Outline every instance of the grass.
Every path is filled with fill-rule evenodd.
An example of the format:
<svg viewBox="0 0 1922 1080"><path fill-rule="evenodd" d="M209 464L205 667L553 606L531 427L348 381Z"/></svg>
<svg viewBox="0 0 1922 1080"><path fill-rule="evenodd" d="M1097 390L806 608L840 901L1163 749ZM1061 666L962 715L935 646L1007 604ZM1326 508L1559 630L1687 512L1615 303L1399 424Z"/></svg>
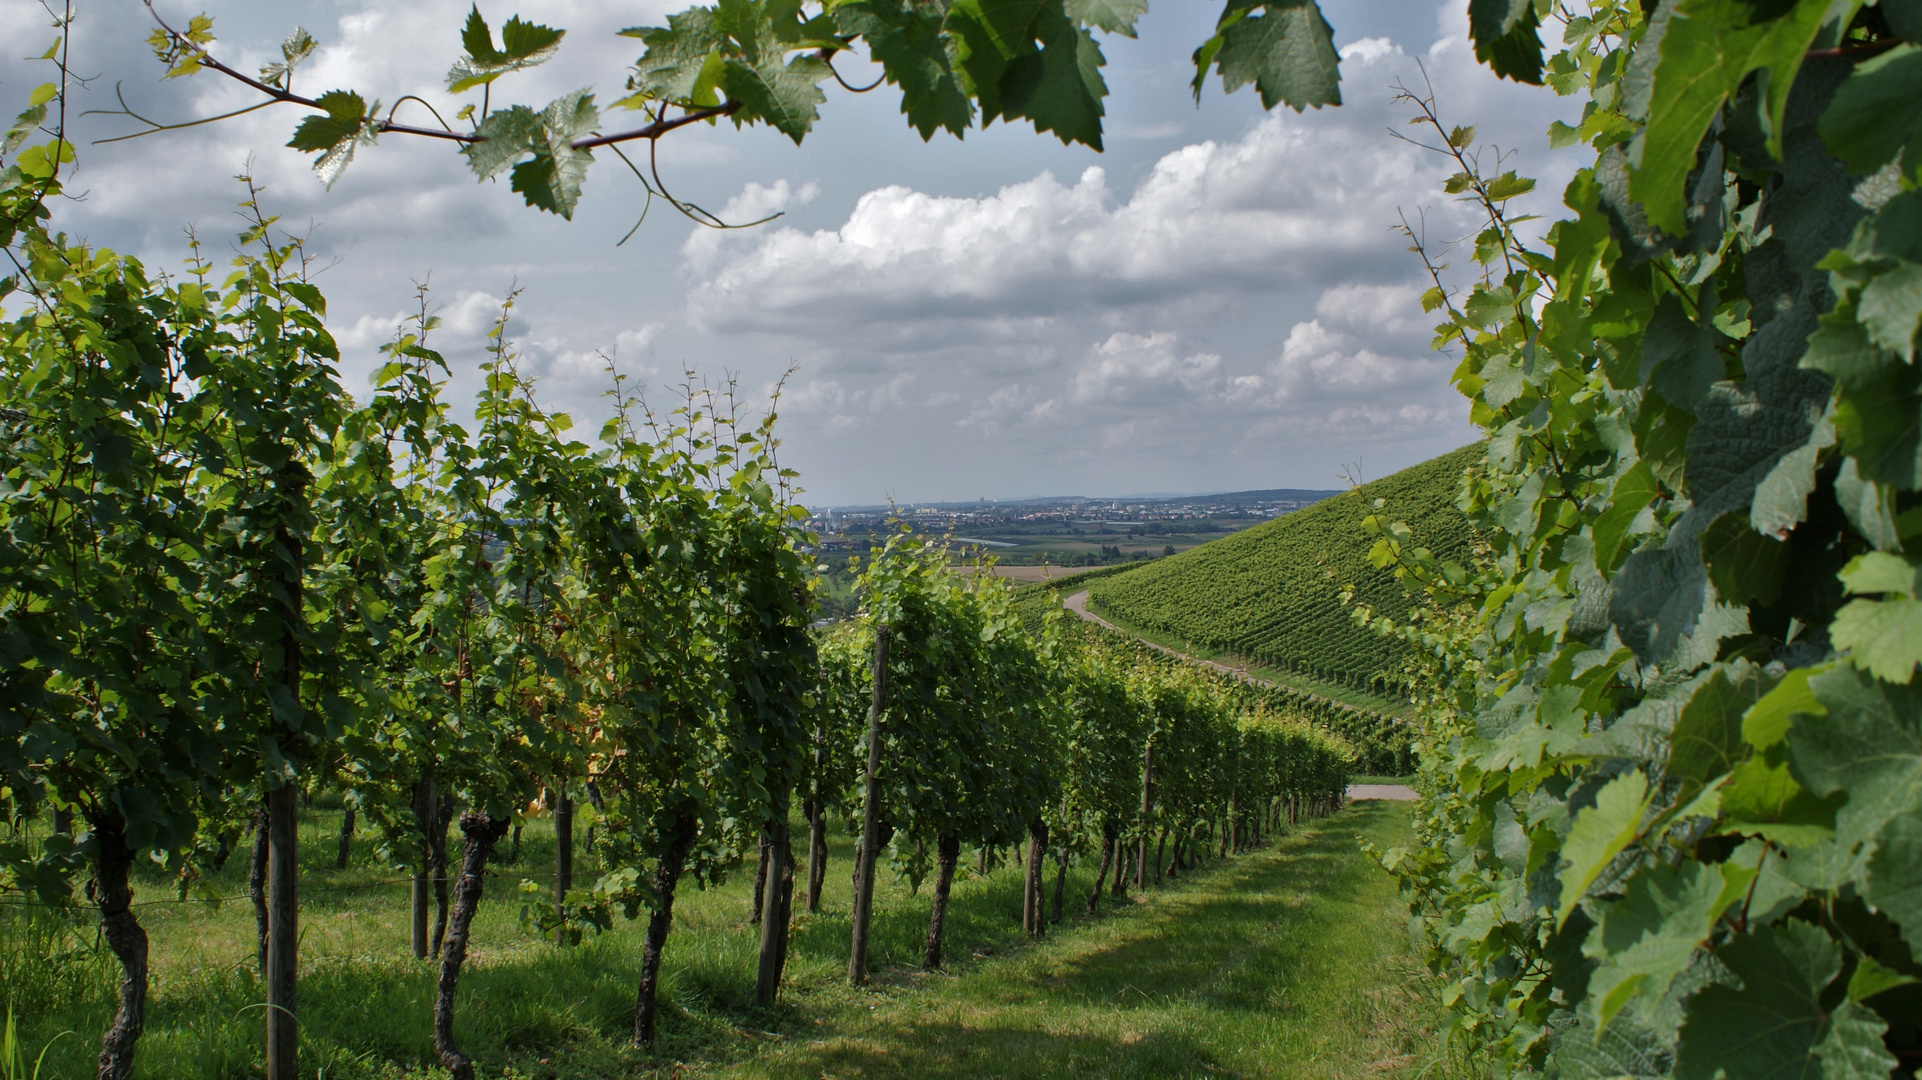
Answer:
<svg viewBox="0 0 1922 1080"><path fill-rule="evenodd" d="M501 867L477 920L472 958L462 982L457 1034L486 1076L572 1080L635 1076L800 1077L898 1076L961 1077L1400 1076L1422 1063L1435 1011L1409 952L1393 882L1357 850L1356 832L1383 846L1408 840L1404 805L1360 802L1332 819L1305 825L1270 850L1238 858L1130 899L1089 920L1076 915L1090 881L1086 870L1070 875L1070 918L1043 943L1029 947L1018 936L1019 870L1013 866L958 881L948 923L949 972L928 977L916 971L929 896L886 881L876 904L873 988L845 986L849 842L836 836L822 914L797 916L784 1001L770 1010L751 1005L756 933L745 920L747 884L740 878L682 896L664 967L662 1040L652 1054L627 1046L639 952L639 923L565 950L520 927L517 883L551 867L552 839L541 820L529 824L520 863ZM303 828L302 1074L385 1080L440 1077L429 1038L434 967L407 954L404 887L364 849L354 868L331 869L333 814L318 811ZM155 945L153 994L137 1077L237 1078L257 1075L261 1026L250 907L245 903L154 903L139 910ZM113 967L89 927L12 909L0 926L0 992L18 1015L18 1043L29 1061L48 1045L43 1077L85 1077L112 1008ZM214 885L242 894L244 851ZM144 879L138 900L166 899L157 871Z"/></svg>
<svg viewBox="0 0 1922 1080"><path fill-rule="evenodd" d="M1428 1062L1434 1010L1407 946L1404 921L1392 881L1357 850L1356 832L1381 845L1409 842L1408 816L1404 805L1369 801L1295 832L1274 847L1152 893L1115 916L1083 925L960 977L912 977L862 996L823 1019L814 1039L787 1042L713 1075L748 1080L812 1080L817 1077L1012 1078L1360 1077L1410 1075Z"/></svg>

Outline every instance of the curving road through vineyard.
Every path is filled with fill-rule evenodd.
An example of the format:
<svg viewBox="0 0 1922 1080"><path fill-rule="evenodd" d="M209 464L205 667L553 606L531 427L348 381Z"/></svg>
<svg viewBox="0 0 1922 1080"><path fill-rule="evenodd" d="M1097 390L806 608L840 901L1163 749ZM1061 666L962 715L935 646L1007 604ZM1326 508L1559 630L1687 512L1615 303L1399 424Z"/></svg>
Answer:
<svg viewBox="0 0 1922 1080"><path fill-rule="evenodd" d="M1064 607L1082 619L1114 632L1125 634L1162 653L1265 686L1275 686L1279 684L1250 675L1245 669L1197 657L1133 634L1111 623L1088 610L1089 590L1083 589L1063 599ZM1351 800L1381 799L1403 801L1413 800L1417 793L1407 785L1353 784L1347 789L1347 798Z"/></svg>

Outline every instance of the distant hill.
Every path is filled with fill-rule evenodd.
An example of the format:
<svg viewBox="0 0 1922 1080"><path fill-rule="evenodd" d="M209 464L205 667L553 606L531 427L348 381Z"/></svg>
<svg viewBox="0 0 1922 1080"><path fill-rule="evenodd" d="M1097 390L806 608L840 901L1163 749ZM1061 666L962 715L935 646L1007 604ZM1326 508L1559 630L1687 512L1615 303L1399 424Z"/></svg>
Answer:
<svg viewBox="0 0 1922 1080"><path fill-rule="evenodd" d="M1387 615L1404 616L1411 604L1390 571L1370 568L1366 556L1372 542L1360 525L1376 499L1383 499L1385 516L1408 523L1418 542L1440 557L1466 560L1473 533L1455 501L1463 471L1481 462L1484 447L1474 444L1194 549L1091 581L1091 599L1102 609L1136 626L1211 649L1239 654L1267 666L1364 691L1387 692L1399 685L1406 647L1357 626L1337 594L1346 584L1356 587L1356 599Z"/></svg>

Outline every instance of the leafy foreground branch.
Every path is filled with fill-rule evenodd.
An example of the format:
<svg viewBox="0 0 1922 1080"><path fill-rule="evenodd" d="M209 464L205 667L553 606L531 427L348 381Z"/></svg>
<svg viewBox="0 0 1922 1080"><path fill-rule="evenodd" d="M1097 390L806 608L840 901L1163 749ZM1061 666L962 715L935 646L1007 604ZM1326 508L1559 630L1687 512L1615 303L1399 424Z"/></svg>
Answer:
<svg viewBox="0 0 1922 1080"><path fill-rule="evenodd" d="M1466 475L1461 500L1491 550L1468 566L1418 548L1408 527L1377 514L1373 556L1429 599L1408 619L1363 615L1427 653L1422 842L1384 854L1409 887L1464 1048L1484 1056L1491 1075L1654 1078L1911 1076L1922 1059L1922 970L1914 945L1922 931L1922 697L1917 696L1922 399L1914 357L1922 302L1922 145L1922 9L1908 2L1752 4L1673 0L1656 5L1604 4L1566 21L1565 48L1546 63L1550 85L1589 96L1579 126L1557 125L1550 137L1596 151L1564 192L1565 214L1531 247L1507 204L1532 182L1484 168L1470 128L1447 126L1429 92L1405 92L1425 141L1457 168L1447 188L1484 214L1465 280L1416 226L1406 232L1434 281L1423 306L1443 317L1434 345L1460 353L1455 379L1488 436L1486 463Z"/></svg>

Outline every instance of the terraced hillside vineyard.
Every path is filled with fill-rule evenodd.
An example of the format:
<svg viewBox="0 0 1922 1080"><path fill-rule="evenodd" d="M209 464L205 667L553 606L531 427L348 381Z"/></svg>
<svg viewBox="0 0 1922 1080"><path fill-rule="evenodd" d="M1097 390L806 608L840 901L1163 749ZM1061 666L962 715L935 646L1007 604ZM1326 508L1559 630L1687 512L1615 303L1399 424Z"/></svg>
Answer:
<svg viewBox="0 0 1922 1080"><path fill-rule="evenodd" d="M1377 511L1409 525L1417 542L1440 559L1466 562L1473 533L1455 501L1464 470L1481 461L1482 447L1476 443L1267 523L1187 552L1091 582L1089 595L1100 609L1136 626L1208 648L1235 653L1269 666L1362 690L1392 694L1400 689L1408 646L1357 625L1341 592L1352 586L1355 602L1391 618L1400 618L1410 606L1407 594L1390 572L1369 565L1366 545L1357 542L1365 516Z"/></svg>

